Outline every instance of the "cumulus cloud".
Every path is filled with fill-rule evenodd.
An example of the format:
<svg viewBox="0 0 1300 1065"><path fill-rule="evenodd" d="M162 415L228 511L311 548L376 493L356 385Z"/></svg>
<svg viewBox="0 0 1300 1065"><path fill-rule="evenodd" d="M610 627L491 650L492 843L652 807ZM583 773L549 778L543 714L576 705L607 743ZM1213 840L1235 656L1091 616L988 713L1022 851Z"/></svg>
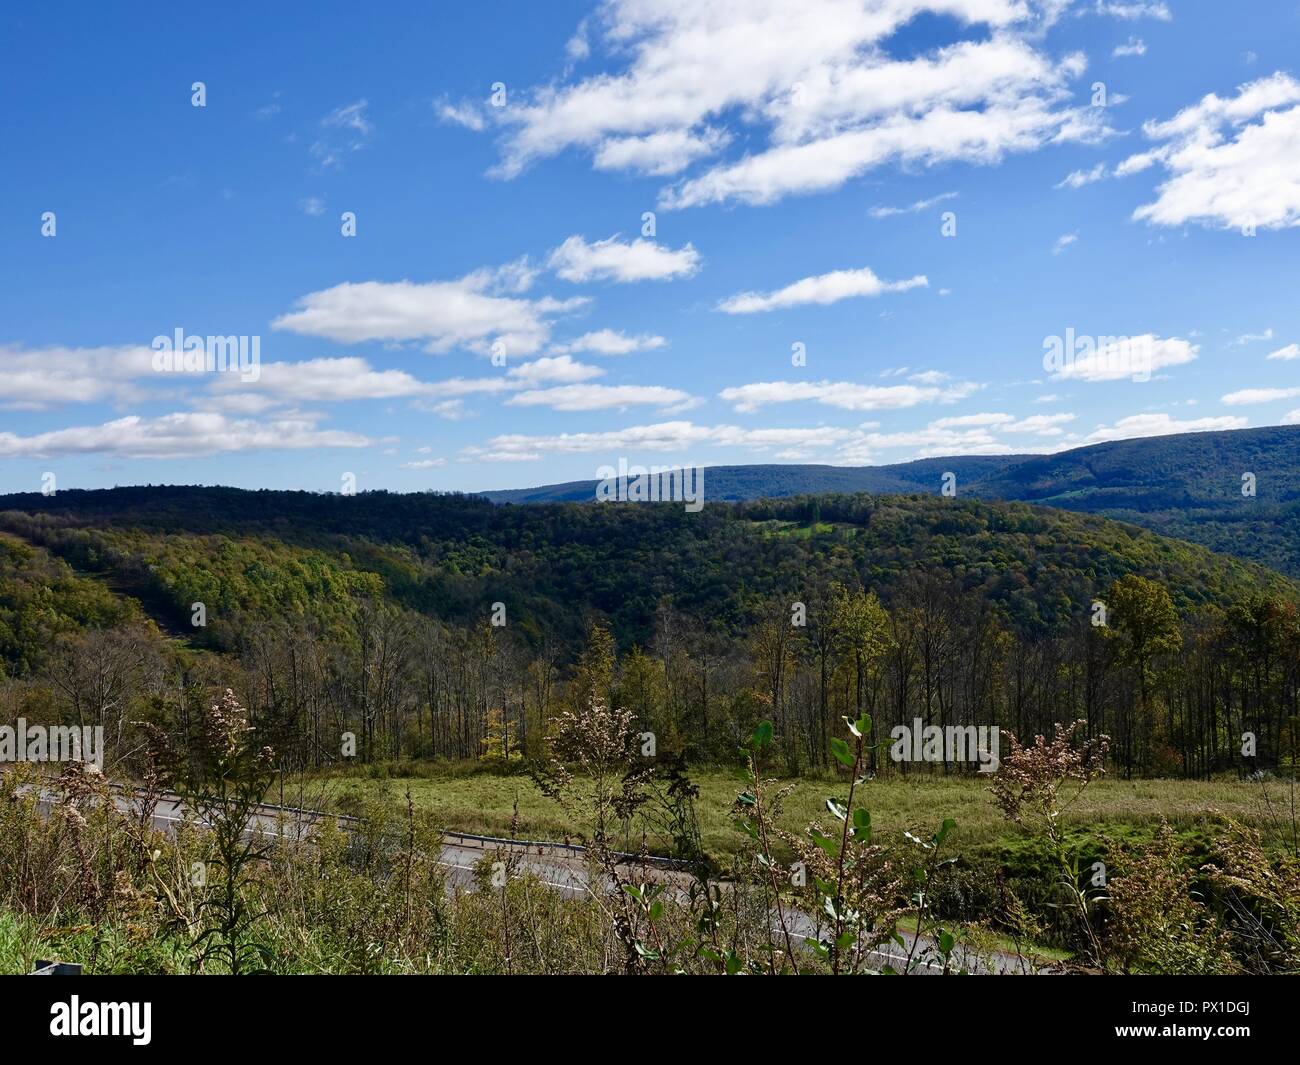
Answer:
<svg viewBox="0 0 1300 1065"><path fill-rule="evenodd" d="M641 136L611 137L603 141L595 150L593 161L596 168L603 170L633 170L653 176L662 176L676 174L698 159L714 154L731 139L723 130L707 128L697 133L685 130L665 130Z"/></svg>
<svg viewBox="0 0 1300 1065"><path fill-rule="evenodd" d="M271 328L351 344L372 341L424 341L425 351L443 352L459 346L485 354L499 341L508 355L528 355L537 351L549 338L554 317L586 305L586 299L521 298L518 294L531 284L533 273L522 261L501 268L480 270L453 281L346 282L299 298L294 310L275 319Z"/></svg>
<svg viewBox="0 0 1300 1065"><path fill-rule="evenodd" d="M1193 222L1212 228L1285 228L1300 225L1300 175L1294 163L1300 148L1300 81L1280 72L1241 86L1235 95L1223 99L1212 92L1166 121L1149 121L1143 126L1146 137L1159 143L1152 149L1129 157L1115 170L1118 176L1139 172L1159 163L1170 176L1156 191L1156 199L1135 209L1133 217L1156 225L1175 226Z"/></svg>
<svg viewBox="0 0 1300 1065"><path fill-rule="evenodd" d="M111 345L91 347L61 347L29 348L0 344L0 363L5 369L0 375L0 408L40 409L65 403L120 402L143 398L145 394L138 384L149 379L156 382L179 383L176 374L159 375L153 369L153 350L143 345Z"/></svg>
<svg viewBox="0 0 1300 1065"><path fill-rule="evenodd" d="M529 385L544 383L560 383L569 384L585 381L604 374L604 369L575 361L567 354L557 356L543 357L512 368L507 372L510 378Z"/></svg>
<svg viewBox="0 0 1300 1065"><path fill-rule="evenodd" d="M1238 390L1224 395L1220 400L1226 405L1247 405L1258 404L1293 398L1300 395L1300 387L1290 387L1288 388L1254 388Z"/></svg>
<svg viewBox="0 0 1300 1065"><path fill-rule="evenodd" d="M1177 420L1165 413L1145 413L1124 418L1111 425L1101 425L1086 438L1087 444L1115 440L1193 432L1246 428L1248 421L1245 417L1225 416L1186 420Z"/></svg>
<svg viewBox="0 0 1300 1065"><path fill-rule="evenodd" d="M429 385L400 370L375 370L363 357L316 358L297 362L270 362L261 364L258 382L243 382L233 376L218 377L212 384L217 393L258 392L289 402L335 402L370 399L387 399L426 394Z"/></svg>
<svg viewBox="0 0 1300 1065"><path fill-rule="evenodd" d="M979 386L964 382L944 386L915 384L878 386L824 380L819 382L795 381L762 382L727 388L719 393L720 398L732 404L738 412L749 413L771 404L799 401L812 401L836 408L855 411L901 409L931 402L952 402L970 396Z"/></svg>
<svg viewBox="0 0 1300 1065"><path fill-rule="evenodd" d="M860 297L873 297L889 292L900 292L915 288L928 286L928 280L923 274L901 281L881 280L868 266L858 269L840 270L801 279L773 292L766 293L744 292L722 300L716 308L728 314L746 314L763 312L808 304L827 305L847 298Z"/></svg>
<svg viewBox="0 0 1300 1065"><path fill-rule="evenodd" d="M535 461L549 454L667 452L684 452L703 445L750 448L761 453L776 449L819 449L857 439L863 434L855 429L830 427L749 429L730 425L705 426L686 421L671 421L606 431L539 435L505 434L492 437L484 445L467 447L461 453L463 459L475 461Z"/></svg>
<svg viewBox="0 0 1300 1065"><path fill-rule="evenodd" d="M667 341L664 337L653 334L629 335L623 332L610 329L601 329L584 334L572 340L553 344L549 350L556 353L586 353L610 356L620 356L640 351L655 350L666 346Z"/></svg>
<svg viewBox="0 0 1300 1065"><path fill-rule="evenodd" d="M570 384L561 386L525 391L514 394L505 402L513 406L541 406L560 411L586 411L610 409L621 409L636 405L652 405L671 411L679 411L695 405L699 402L686 391L660 386L626 385Z"/></svg>
<svg viewBox="0 0 1300 1065"><path fill-rule="evenodd" d="M1141 38L1131 36L1126 43L1116 46L1112 52L1112 57L1116 58L1129 57L1140 57L1146 54L1147 46Z"/></svg>
<svg viewBox="0 0 1300 1065"><path fill-rule="evenodd" d="M133 415L97 425L66 428L27 436L0 431L0 457L49 457L94 453L133 458L201 457L216 453L329 448L354 448L372 446L377 442L363 435L347 431L318 429L318 416L306 414L287 415L265 419L233 419L214 411L174 413L151 418Z"/></svg>
<svg viewBox="0 0 1300 1065"><path fill-rule="evenodd" d="M562 279L575 283L603 280L625 283L648 280L667 280L692 276L700 268L700 255L689 242L680 249L671 249L646 238L638 238L630 242L620 241L617 235L591 243L577 235L571 236L549 254L548 265Z"/></svg>
<svg viewBox="0 0 1300 1065"><path fill-rule="evenodd" d="M1050 338L1044 345L1048 353L1044 360L1044 366L1055 378L1097 382L1107 382L1127 379L1144 381L1162 370L1196 360L1199 347L1182 338L1160 338L1150 333L1134 337L1074 337L1074 350L1068 350L1059 337Z"/></svg>
<svg viewBox="0 0 1300 1065"><path fill-rule="evenodd" d="M1029 0L810 0L799 3L699 3L695 0L606 0L583 39L586 48L602 47L611 61L598 73L571 77L513 96L511 105L490 116L502 130L500 176L512 177L536 161L573 149L588 153L596 167L663 175L704 167L661 192L660 205L671 208L727 201L771 203L787 195L830 189L889 162L925 166L956 160L987 163L1052 142L1096 139L1107 132L1100 110L1075 106L1070 85L1086 67L1082 54L1049 55L1039 32L1059 4ZM955 18L965 39L910 56L891 55L889 39L916 16L928 12ZM747 155L727 159L724 151L733 140L753 146Z"/></svg>

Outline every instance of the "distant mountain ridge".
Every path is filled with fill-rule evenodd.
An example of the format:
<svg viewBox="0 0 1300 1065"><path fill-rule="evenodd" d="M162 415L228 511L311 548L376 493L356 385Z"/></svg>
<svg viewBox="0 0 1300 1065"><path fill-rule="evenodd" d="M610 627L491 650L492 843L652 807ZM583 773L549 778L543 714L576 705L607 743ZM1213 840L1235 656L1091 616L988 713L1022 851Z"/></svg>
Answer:
<svg viewBox="0 0 1300 1065"><path fill-rule="evenodd" d="M955 473L958 495L994 500L1021 501L1120 518L1172 536L1263 563L1300 578L1300 426L1277 426L1140 438L1089 445L1049 455L967 456L929 458L891 465L860 467L790 464L708 467L705 479L705 498L717 502L828 493L910 494L939 492L943 473ZM595 480L480 494L497 504L595 500ZM1253 495L1243 494L1244 476L1253 475Z"/></svg>
<svg viewBox="0 0 1300 1065"><path fill-rule="evenodd" d="M960 481L978 482L1005 471L1010 466L1032 456L970 456L924 459L891 465L854 467L808 464L763 464L707 467L705 476L706 496L709 500L734 502L760 498L778 498L804 494L868 492L878 494L910 494L936 489L944 472L955 472ZM597 481L589 480L521 489L490 491L477 493L495 503L594 502Z"/></svg>

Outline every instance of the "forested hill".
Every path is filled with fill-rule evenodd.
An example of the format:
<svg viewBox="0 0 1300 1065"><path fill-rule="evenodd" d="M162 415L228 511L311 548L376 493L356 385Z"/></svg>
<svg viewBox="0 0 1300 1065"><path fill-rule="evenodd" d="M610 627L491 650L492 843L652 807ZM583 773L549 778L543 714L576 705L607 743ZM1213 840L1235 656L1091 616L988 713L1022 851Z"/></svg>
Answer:
<svg viewBox="0 0 1300 1065"><path fill-rule="evenodd" d="M918 460L894 465L851 467L810 464L769 464L707 467L705 479L706 498L711 501L737 501L829 493L906 494L935 491L944 472L955 472L961 484L974 484L999 474L1027 458L1020 456L966 456ZM532 488L482 492L482 496L495 503L586 502L593 500L596 481L576 481Z"/></svg>
<svg viewBox="0 0 1300 1065"><path fill-rule="evenodd" d="M878 467L835 467L816 465L719 466L706 470L706 497L714 500L780 497L829 491L938 492L943 472L956 473L958 493L982 498L1039 502L1066 509L1089 511L1134 522L1156 531L1259 562L1300 579L1300 425L1184 434L1101 443L1045 456L949 457ZM559 499L592 500L595 481L483 494L495 502L533 503ZM1255 495L1243 495L1243 474L1254 474Z"/></svg>
<svg viewBox="0 0 1300 1065"><path fill-rule="evenodd" d="M369 493L351 497L217 488L152 487L0 497L0 529L36 551L54 555L78 574L138 600L167 627L187 627L193 602L205 603L210 625L200 638L229 646L242 626L261 620L299 617L318 627L347 623L361 603L377 600L454 623L482 622L497 601L506 605L513 630L534 645L546 639L572 649L592 612L608 618L620 646L648 645L664 604L717 634L743 632L767 612L823 596L836 581L877 591L886 604L904 601L920 580L946 588L945 594L985 603L1013 630L1029 634L1085 623L1089 604L1116 579L1132 572L1160 581L1181 611L1218 610L1266 592L1296 602L1297 586L1276 573L1101 517L1020 504L927 496L834 495L709 506L695 514L675 504L497 506L475 496ZM21 574L41 570L32 559L8 576L0 574L0 633L38 632L40 598Z"/></svg>

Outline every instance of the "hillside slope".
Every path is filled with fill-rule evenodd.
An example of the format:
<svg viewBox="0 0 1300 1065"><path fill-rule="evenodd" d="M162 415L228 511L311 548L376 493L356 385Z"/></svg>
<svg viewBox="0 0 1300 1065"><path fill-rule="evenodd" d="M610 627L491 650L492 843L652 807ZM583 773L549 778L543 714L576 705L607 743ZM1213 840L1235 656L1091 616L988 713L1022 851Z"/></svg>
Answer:
<svg viewBox="0 0 1300 1065"><path fill-rule="evenodd" d="M486 619L493 602L506 603L510 619L532 639L577 640L589 610L609 616L621 645L648 644L661 602L707 620L719 631L738 631L773 604L815 598L833 581L860 581L892 603L923 575L945 582L952 592L978 592L1015 630L1030 633L1078 623L1115 578L1137 572L1165 583L1180 608L1218 607L1264 592L1300 599L1297 586L1272 571L1098 516L1014 503L921 496L824 496L706 507L695 515L674 504L496 506L476 497L374 493L351 497L226 489L163 487L0 497L0 528L89 572L139 588L141 602L170 604L171 620L185 619L194 601L208 603L212 640L253 618L307 616L324 625L346 620L367 599L382 598L428 615L461 622Z"/></svg>
<svg viewBox="0 0 1300 1065"><path fill-rule="evenodd" d="M774 498L828 491L937 492L943 472L955 472L960 496L1034 502L1072 510L1086 511L1140 524L1155 531L1259 562L1300 579L1300 425L1184 434L1101 443L1048 455L934 458L880 467L834 467L810 465L711 466L705 478L707 500ZM494 502L531 503L561 499L592 500L595 481L483 494ZM1245 473L1255 474L1255 496L1241 494Z"/></svg>

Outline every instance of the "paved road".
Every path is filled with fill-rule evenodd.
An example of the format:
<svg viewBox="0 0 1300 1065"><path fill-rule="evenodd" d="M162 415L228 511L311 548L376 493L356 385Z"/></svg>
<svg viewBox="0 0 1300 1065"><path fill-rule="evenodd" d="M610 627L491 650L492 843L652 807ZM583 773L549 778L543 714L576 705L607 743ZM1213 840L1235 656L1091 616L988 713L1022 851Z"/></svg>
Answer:
<svg viewBox="0 0 1300 1065"><path fill-rule="evenodd" d="M544 841L506 840L444 830L439 864L447 868L449 890L474 890L477 886L475 868L486 854L504 852L515 855L514 876L531 873L550 888L577 898L593 893L585 848L577 845ZM333 818L345 828L358 822L355 818L290 807L267 805L258 808L250 819L249 830L293 841L305 841L318 824ZM918 965L917 973L938 973L941 965L933 959L935 943L927 937L918 938L899 930L906 947L893 943L869 953L868 964L875 968L904 968L909 950L915 959L928 953L931 959ZM684 900L693 877L671 861L627 856L623 864L636 869L638 874L666 885L679 900ZM980 974L1021 972L1020 961L1013 955L977 956L959 946L954 953L954 966ZM152 815L153 828L171 835L181 822L198 820L187 813L179 797L166 794L158 799ZM786 926L794 940L816 939L818 926L810 916L797 910L786 910ZM140 814L141 794L134 789L113 785L114 802L123 813ZM47 789L39 797L38 808L48 813L57 797ZM610 882L602 889L608 893L618 889ZM782 930L774 924L773 935L779 939Z"/></svg>

